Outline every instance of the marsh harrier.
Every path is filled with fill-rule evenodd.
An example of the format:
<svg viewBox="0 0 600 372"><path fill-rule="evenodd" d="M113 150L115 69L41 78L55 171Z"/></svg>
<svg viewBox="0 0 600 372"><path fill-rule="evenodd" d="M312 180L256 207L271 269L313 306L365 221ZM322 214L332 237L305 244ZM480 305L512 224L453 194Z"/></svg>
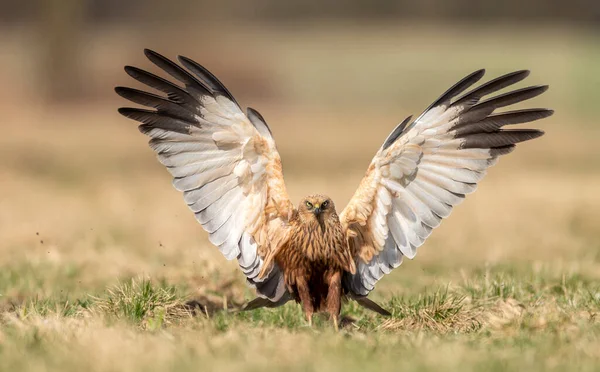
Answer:
<svg viewBox="0 0 600 372"><path fill-rule="evenodd" d="M139 130L151 138L149 144L174 178L174 187L183 193L185 201L209 236L210 240L228 260L236 259L249 284L256 289L258 297L247 305L246 309L280 306L292 299L300 303L310 324L314 312L327 311L337 327L342 298L349 298L385 316L390 314L367 297L381 278L402 263L403 257L414 258L418 249L431 233L469 193L473 192L489 167L495 164L500 156L510 153L517 143L540 137L544 132L533 129L503 129L508 125L530 122L550 116L554 111L546 109L525 109L495 113L499 109L537 96L546 90L548 86L531 86L481 100L486 96L519 82L529 75L529 71L513 72L492 80L464 93L484 76L484 70L477 71L462 79L443 94L415 119L407 118L397 126L379 148L357 190L347 206L338 215L334 202L324 194L305 197L296 208L289 199L284 182L281 162L271 130L262 116L250 107L245 114L232 95L218 79L201 65L186 57L178 57L178 64L151 50L144 50L148 59L181 84L176 84L143 70L128 66L124 69L132 78L164 94L156 94L118 86L115 92L130 101L154 109L120 108L120 114L142 123Z"/></svg>

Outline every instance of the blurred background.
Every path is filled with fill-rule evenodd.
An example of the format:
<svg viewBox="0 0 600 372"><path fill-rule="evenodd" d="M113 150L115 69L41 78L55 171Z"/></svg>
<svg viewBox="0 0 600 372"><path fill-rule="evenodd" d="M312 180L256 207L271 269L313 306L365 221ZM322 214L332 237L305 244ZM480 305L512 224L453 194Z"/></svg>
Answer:
<svg viewBox="0 0 600 372"><path fill-rule="evenodd" d="M487 68L487 79L518 69L532 69L532 74L523 84L550 84L549 92L523 105L556 109L554 117L530 124L547 132L541 139L523 145L495 166L476 192L465 201L422 248L418 257L381 283L381 293L460 278L460 271L492 264L513 264L590 273L595 278L600 274L600 197L600 130L600 2L588 0L556 1L390 1L276 1L45 0L0 2L0 131L0 301L17 302L27 297L93 292L121 278L139 275L163 278L201 292L209 282L232 278L239 301L250 296L234 263L225 263L170 184L170 176L157 161L133 122L119 116L116 109L127 104L113 93L114 85L139 86L122 71L128 63L157 73L157 69L143 57L142 48L150 48L173 58L179 53L200 62L220 78L242 105L257 108L272 127L282 157L288 189L295 204L305 195L315 192L330 194L341 209L353 193L376 150L396 124L409 115L418 114L451 85L475 69ZM420 274L420 281L410 280L411 272Z"/></svg>

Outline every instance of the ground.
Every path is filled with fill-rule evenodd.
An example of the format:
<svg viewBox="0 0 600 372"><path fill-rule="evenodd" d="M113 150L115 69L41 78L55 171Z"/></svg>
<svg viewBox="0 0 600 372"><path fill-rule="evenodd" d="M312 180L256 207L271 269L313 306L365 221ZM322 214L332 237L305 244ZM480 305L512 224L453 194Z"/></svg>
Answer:
<svg viewBox="0 0 600 372"><path fill-rule="evenodd" d="M493 75L524 67L532 68L531 84L550 83L551 89L531 106L556 108L556 116L534 124L548 133L541 139L525 144L493 167L478 189L433 234L416 256L380 282L371 296L394 314L386 319L349 303L343 306L344 325L339 333L323 318L312 328L307 327L298 304L240 314L238 307L253 296L233 262L227 262L211 244L170 183L169 175L158 163L134 124L116 114L117 98L53 107L19 102L4 104L0 156L0 308L0 369L13 371L212 370L325 370L338 371L381 370L426 371L430 370L495 371L597 370L600 363L600 155L597 145L600 134L596 121L600 71L589 63L600 54L597 41L592 35L531 32L515 37L486 33L426 33L401 40L403 52L389 52L392 43L378 31L355 38L331 31L325 39L281 35L273 50L281 70L275 73L291 92L287 104L253 101L250 93L239 100L260 110L272 127L283 161L287 185L294 204L303 196L317 192L331 196L338 206L343 206L351 196L376 149L399 120L422 109L455 80L484 65ZM331 105L312 101L317 81L323 88L319 96ZM365 62L374 70L372 80L358 73ZM359 85L359 103L350 100L354 78ZM443 71L433 49L447 56ZM376 39L381 45L352 49ZM116 59L104 63L120 66L129 62ZM331 51L325 46L334 41L339 48ZM468 36L472 44L456 46ZM403 54L410 46L415 54Z"/></svg>

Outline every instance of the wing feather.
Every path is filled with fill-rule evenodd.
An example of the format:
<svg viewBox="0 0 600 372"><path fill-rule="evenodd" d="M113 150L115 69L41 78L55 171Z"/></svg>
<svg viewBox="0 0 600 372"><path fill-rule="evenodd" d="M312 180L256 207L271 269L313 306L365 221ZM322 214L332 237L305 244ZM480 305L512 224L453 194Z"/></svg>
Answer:
<svg viewBox="0 0 600 372"><path fill-rule="evenodd" d="M443 94L414 121L405 120L393 130L373 159L368 171L353 197L340 216L357 263L356 274L347 273L344 279L344 289L354 297L366 296L383 276L402 263L402 257L414 258L418 249L436 228L468 194L474 191L489 167L495 164L500 156L511 152L517 143L540 137L544 132L532 129L503 129L504 126L534 121L550 116L554 111L545 109L530 109L493 113L497 109L530 99L545 92L548 86L533 86L515 90L481 101L483 97L521 81L530 74L526 70L510 73L483 84L451 102L455 98L481 79L485 71L479 70L464 78Z"/></svg>
<svg viewBox="0 0 600 372"><path fill-rule="evenodd" d="M263 118L256 110L248 109L248 116L244 115L235 99L223 84L209 71L189 58L179 57L182 66L151 50L144 50L145 54L150 61L185 86L183 87L136 67L126 66L125 71L136 80L162 93L158 94L121 86L115 89L118 94L132 102L153 109L127 108L118 109L121 114L141 123L139 130L150 137L149 145L157 154L158 159L174 177L173 186L183 193L185 202L194 213L198 221L209 234L209 239L228 260L236 259L249 284L257 289L258 295L279 306L289 300L280 270L275 264L265 269L266 275L259 277L267 254L286 239L289 219L295 211L289 200L283 179L280 160L271 132Z"/></svg>

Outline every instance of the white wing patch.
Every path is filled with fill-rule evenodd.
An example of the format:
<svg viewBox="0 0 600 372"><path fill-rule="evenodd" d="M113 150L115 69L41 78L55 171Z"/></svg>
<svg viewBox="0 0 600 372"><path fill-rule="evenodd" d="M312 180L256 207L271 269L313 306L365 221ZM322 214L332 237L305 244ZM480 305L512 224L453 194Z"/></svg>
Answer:
<svg viewBox="0 0 600 372"><path fill-rule="evenodd" d="M259 295L277 303L286 299L282 275L275 266L262 278L257 277L263 266L263 257L270 248L270 241L281 241L286 234L284 222L292 210L282 178L280 160L268 127L260 115L252 109L252 121L243 113L227 89L211 74L198 64L182 56L179 61L196 76L161 55L147 50L146 55L153 63L184 84L184 88L137 68L126 67L126 72L139 81L168 95L164 97L128 88L116 88L117 93L133 102L155 108L155 111L130 108L119 109L123 115L141 122L140 130L151 138L149 143L161 162L174 177L173 186L183 193L184 199L198 221L209 234L209 239L228 260L236 259L251 285L255 286ZM280 216L276 211L286 211Z"/></svg>
<svg viewBox="0 0 600 372"><path fill-rule="evenodd" d="M499 156L511 152L516 143L539 137L543 132L535 130L504 130L499 128L505 125L528 122L552 115L552 110L538 109L515 111L492 115L494 110L541 94L547 87L531 87L507 93L480 103L482 97L524 79L528 75L528 71L520 71L498 78L480 86L452 103L451 100L483 77L483 70L470 75L451 88L412 123L404 122L391 134L374 158L368 172L349 204L339 216L347 230L348 239L357 254L358 270L355 275L346 274L345 286L353 295L366 296L382 276L401 264L404 256L410 259L415 257L418 249L442 220L450 215L454 207L464 200L465 195L475 191L477 184L485 175L488 168L496 163Z"/></svg>

